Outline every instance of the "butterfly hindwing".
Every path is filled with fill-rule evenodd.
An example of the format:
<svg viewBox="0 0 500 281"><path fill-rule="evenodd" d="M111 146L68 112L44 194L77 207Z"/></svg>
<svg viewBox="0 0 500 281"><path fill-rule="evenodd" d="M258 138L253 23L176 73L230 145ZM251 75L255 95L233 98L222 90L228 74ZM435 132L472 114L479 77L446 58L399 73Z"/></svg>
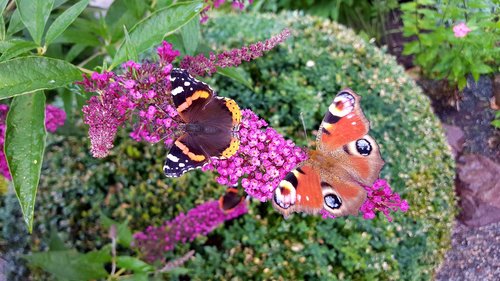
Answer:
<svg viewBox="0 0 500 281"><path fill-rule="evenodd" d="M185 134L178 138L174 143L168 154L163 168L164 172L167 177L178 177L187 172L193 169L200 168L209 161L207 157L196 143L193 143L192 139L189 135Z"/></svg>
<svg viewBox="0 0 500 281"><path fill-rule="evenodd" d="M317 213L322 209L323 205L320 176L317 170L306 161L302 166L295 169L288 173L275 190L272 202L275 209L281 213L286 217L295 212Z"/></svg>
<svg viewBox="0 0 500 281"><path fill-rule="evenodd" d="M227 213L231 212L232 211L244 200L244 196L242 196L238 194L238 190L234 188L228 188L223 196L220 197L219 201L219 205L220 209Z"/></svg>

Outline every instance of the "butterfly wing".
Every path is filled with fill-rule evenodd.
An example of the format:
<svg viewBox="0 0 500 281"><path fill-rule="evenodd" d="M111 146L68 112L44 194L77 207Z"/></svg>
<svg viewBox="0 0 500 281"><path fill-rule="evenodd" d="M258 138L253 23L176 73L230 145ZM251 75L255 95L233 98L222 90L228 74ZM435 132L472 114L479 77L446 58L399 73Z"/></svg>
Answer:
<svg viewBox="0 0 500 281"><path fill-rule="evenodd" d="M228 188L223 196L220 197L219 201L219 205L220 209L227 213L228 213L234 210L237 206L244 201L244 196L239 195L237 189L233 188Z"/></svg>
<svg viewBox="0 0 500 281"><path fill-rule="evenodd" d="M353 181L361 183L365 185L371 185L377 178L384 163L381 157L378 145L374 139L367 134L369 130L369 122L364 115L360 106L360 97L350 89L344 89L335 97L323 119L317 138L317 146L319 151L332 157L334 162L338 163L335 167L347 171Z"/></svg>
<svg viewBox="0 0 500 281"><path fill-rule="evenodd" d="M171 89L171 93L174 105L181 118L187 123L191 122L205 106L215 95L215 93L211 87L207 84L194 78L185 70L177 68L174 68L171 72L170 77Z"/></svg>
<svg viewBox="0 0 500 281"><path fill-rule="evenodd" d="M306 160L303 164L286 175L274 192L272 203L275 209L286 217L287 217L294 212L304 212L314 214L319 212L323 206L323 200L320 175L309 160Z"/></svg>
<svg viewBox="0 0 500 281"><path fill-rule="evenodd" d="M273 199L273 206L285 216L293 212L303 212L316 214L324 210L336 216L341 216L351 214L357 214L360 207L366 198L366 192L362 185L371 185L377 178L384 163L381 157L377 144L374 139L367 135L369 128L369 122L365 117L360 106L360 97L348 88L340 92L334 99L321 124L317 138L317 150L309 152L309 158L301 168L304 173L300 173L297 169L288 174L275 191L275 195Z"/></svg>
<svg viewBox="0 0 500 281"><path fill-rule="evenodd" d="M369 122L363 114L360 104L360 97L350 89L343 89L334 99L322 122L317 139L318 153L316 159L321 170L320 174L322 179L321 185L325 204L325 210L336 216L351 214L357 214L360 207L366 199L366 192L362 185L371 186L378 177L384 163L381 157L378 145L374 139L367 134L369 130Z"/></svg>
<svg viewBox="0 0 500 281"><path fill-rule="evenodd" d="M176 68L172 70L170 78L173 102L180 116L185 123L185 133L175 141L167 156L164 167L165 174L169 177L177 177L192 169L202 167L211 157L222 158L227 158L235 154L239 147L239 139L233 135L233 129L241 122L241 113L237 104L231 99L216 96L215 92L205 83L194 78L185 70Z"/></svg>
<svg viewBox="0 0 500 281"><path fill-rule="evenodd" d="M187 172L193 169L197 168L201 168L204 164L208 162L208 158L203 151L198 142L189 135L185 133L175 141L172 147L167 155L163 168L164 172L167 177L178 177Z"/></svg>

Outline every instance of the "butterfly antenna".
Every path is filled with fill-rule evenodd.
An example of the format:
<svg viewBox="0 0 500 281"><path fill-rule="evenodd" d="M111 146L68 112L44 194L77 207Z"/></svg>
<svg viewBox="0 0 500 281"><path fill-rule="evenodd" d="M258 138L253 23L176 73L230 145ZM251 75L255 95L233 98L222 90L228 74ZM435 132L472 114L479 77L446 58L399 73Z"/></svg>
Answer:
<svg viewBox="0 0 500 281"><path fill-rule="evenodd" d="M300 118L302 123L305 136L307 141L307 145L309 146L310 141L308 136L305 123L304 119L304 115L303 112L300 112Z"/></svg>

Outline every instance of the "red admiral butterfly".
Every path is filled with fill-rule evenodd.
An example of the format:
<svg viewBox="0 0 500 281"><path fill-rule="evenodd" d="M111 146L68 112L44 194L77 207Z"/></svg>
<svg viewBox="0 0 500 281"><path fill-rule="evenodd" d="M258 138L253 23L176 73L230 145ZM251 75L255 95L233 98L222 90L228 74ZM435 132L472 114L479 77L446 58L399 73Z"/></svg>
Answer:
<svg viewBox="0 0 500 281"><path fill-rule="evenodd" d="M369 127L369 122L365 117L360 106L360 97L350 89L344 89L335 97L328 110L319 129L316 142L318 148L309 152L309 159L288 174L275 190L272 202L274 208L286 217L294 212L303 212L317 214L326 211L335 216L342 216L352 214L356 215L360 207L366 199L366 192L362 185L371 186L377 178L384 164L376 141L368 135Z"/></svg>
<svg viewBox="0 0 500 281"><path fill-rule="evenodd" d="M236 153L239 147L239 140L236 135L241 119L241 113L239 107L234 100L218 96L210 86L194 78L185 70L175 68L170 75L170 79L174 106L183 122L179 127L182 133L175 141L167 156L163 169L166 177L177 177L194 168L201 168L212 157L224 159L230 157Z"/></svg>
<svg viewBox="0 0 500 281"><path fill-rule="evenodd" d="M245 199L245 197L238 194L238 190L235 188L231 187L227 189L225 194L219 198L219 205L220 209L224 211L225 213L229 213L231 212L242 203Z"/></svg>

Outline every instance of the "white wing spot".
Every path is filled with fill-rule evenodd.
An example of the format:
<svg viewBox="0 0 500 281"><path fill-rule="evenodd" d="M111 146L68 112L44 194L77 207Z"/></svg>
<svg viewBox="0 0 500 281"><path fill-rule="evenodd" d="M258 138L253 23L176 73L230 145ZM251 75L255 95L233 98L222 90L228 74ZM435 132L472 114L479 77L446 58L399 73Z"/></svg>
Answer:
<svg viewBox="0 0 500 281"><path fill-rule="evenodd" d="M174 96L183 92L185 90L180 86L176 88L171 92L173 96Z"/></svg>
<svg viewBox="0 0 500 281"><path fill-rule="evenodd" d="M168 154L167 158L172 161L174 162L178 162L179 160L179 158L171 154Z"/></svg>
<svg viewBox="0 0 500 281"><path fill-rule="evenodd" d="M309 201L310 200L308 195L307 197L306 195L306 200Z"/></svg>
<svg viewBox="0 0 500 281"><path fill-rule="evenodd" d="M187 81L185 83L184 81L184 86L190 86L191 83Z"/></svg>
<svg viewBox="0 0 500 281"><path fill-rule="evenodd" d="M179 163L179 167L183 168L184 166L185 168L185 164L183 163Z"/></svg>

